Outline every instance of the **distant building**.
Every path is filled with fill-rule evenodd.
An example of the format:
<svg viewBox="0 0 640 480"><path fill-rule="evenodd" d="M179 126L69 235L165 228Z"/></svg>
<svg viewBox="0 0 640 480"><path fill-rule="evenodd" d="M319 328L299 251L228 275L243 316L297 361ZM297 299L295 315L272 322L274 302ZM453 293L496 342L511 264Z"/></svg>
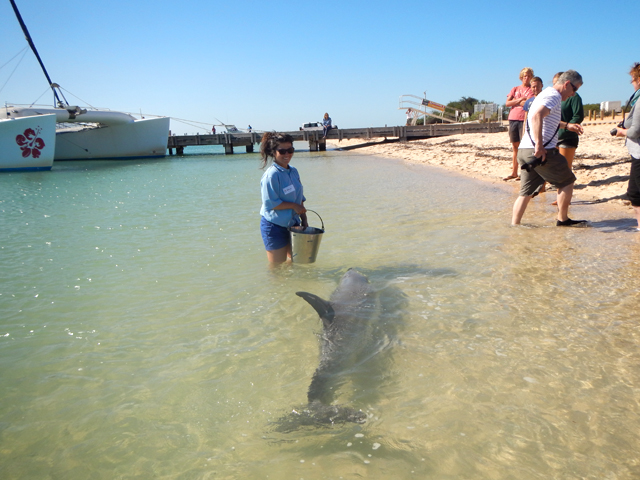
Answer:
<svg viewBox="0 0 640 480"><path fill-rule="evenodd" d="M617 112L621 112L621 101L604 101L606 102L601 102L600 106L600 110L604 112L610 112L614 111Z"/></svg>
<svg viewBox="0 0 640 480"><path fill-rule="evenodd" d="M484 112L486 117L490 117L498 112L499 105L492 103L486 103L482 104L478 103L479 104L474 104L474 114Z"/></svg>

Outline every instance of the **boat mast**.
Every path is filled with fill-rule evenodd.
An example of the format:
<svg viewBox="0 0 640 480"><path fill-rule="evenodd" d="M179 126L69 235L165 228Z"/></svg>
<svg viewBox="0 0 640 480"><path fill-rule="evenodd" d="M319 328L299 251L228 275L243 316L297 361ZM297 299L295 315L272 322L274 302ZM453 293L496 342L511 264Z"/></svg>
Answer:
<svg viewBox="0 0 640 480"><path fill-rule="evenodd" d="M65 107L69 105L61 91L60 94L65 102L61 101L56 88L60 88L58 84L52 82L46 69L33 42L28 30L16 5L14 0L10 0L11 5L23 31L24 35L36 57L52 90L58 107Z"/></svg>

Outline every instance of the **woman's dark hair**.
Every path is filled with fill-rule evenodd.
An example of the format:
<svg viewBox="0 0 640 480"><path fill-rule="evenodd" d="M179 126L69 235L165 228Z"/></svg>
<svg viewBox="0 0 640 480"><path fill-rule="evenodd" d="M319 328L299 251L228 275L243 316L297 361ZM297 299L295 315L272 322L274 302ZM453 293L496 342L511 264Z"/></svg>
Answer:
<svg viewBox="0 0 640 480"><path fill-rule="evenodd" d="M268 163L270 157L275 158L276 150L281 143L289 143L293 144L294 140L292 135L275 132L266 132L263 136L261 141L260 152L262 160L261 168L264 169Z"/></svg>

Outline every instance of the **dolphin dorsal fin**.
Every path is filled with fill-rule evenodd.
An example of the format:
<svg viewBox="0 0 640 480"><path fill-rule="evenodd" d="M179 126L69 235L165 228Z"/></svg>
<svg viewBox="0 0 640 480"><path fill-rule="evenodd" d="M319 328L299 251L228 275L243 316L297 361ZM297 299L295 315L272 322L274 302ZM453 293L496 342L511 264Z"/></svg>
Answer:
<svg viewBox="0 0 640 480"><path fill-rule="evenodd" d="M296 292L296 296L297 295L306 300L316 311L322 320L326 328L331 325L333 321L335 313L333 308L329 302L321 298L316 295L306 292Z"/></svg>

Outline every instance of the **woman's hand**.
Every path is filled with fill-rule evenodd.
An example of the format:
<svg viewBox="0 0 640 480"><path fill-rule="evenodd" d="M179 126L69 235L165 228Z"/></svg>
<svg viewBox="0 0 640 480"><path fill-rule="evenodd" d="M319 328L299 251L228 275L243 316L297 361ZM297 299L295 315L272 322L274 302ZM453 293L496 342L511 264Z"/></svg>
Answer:
<svg viewBox="0 0 640 480"><path fill-rule="evenodd" d="M298 215L302 215L306 213L307 210L306 209L303 205L297 204L293 204L293 209Z"/></svg>
<svg viewBox="0 0 640 480"><path fill-rule="evenodd" d="M627 131L627 129L619 127L617 128L616 137L626 137Z"/></svg>
<svg viewBox="0 0 640 480"><path fill-rule="evenodd" d="M582 135L584 131L583 127L579 124L571 123L567 123L565 130L573 132L579 134L577 135Z"/></svg>

